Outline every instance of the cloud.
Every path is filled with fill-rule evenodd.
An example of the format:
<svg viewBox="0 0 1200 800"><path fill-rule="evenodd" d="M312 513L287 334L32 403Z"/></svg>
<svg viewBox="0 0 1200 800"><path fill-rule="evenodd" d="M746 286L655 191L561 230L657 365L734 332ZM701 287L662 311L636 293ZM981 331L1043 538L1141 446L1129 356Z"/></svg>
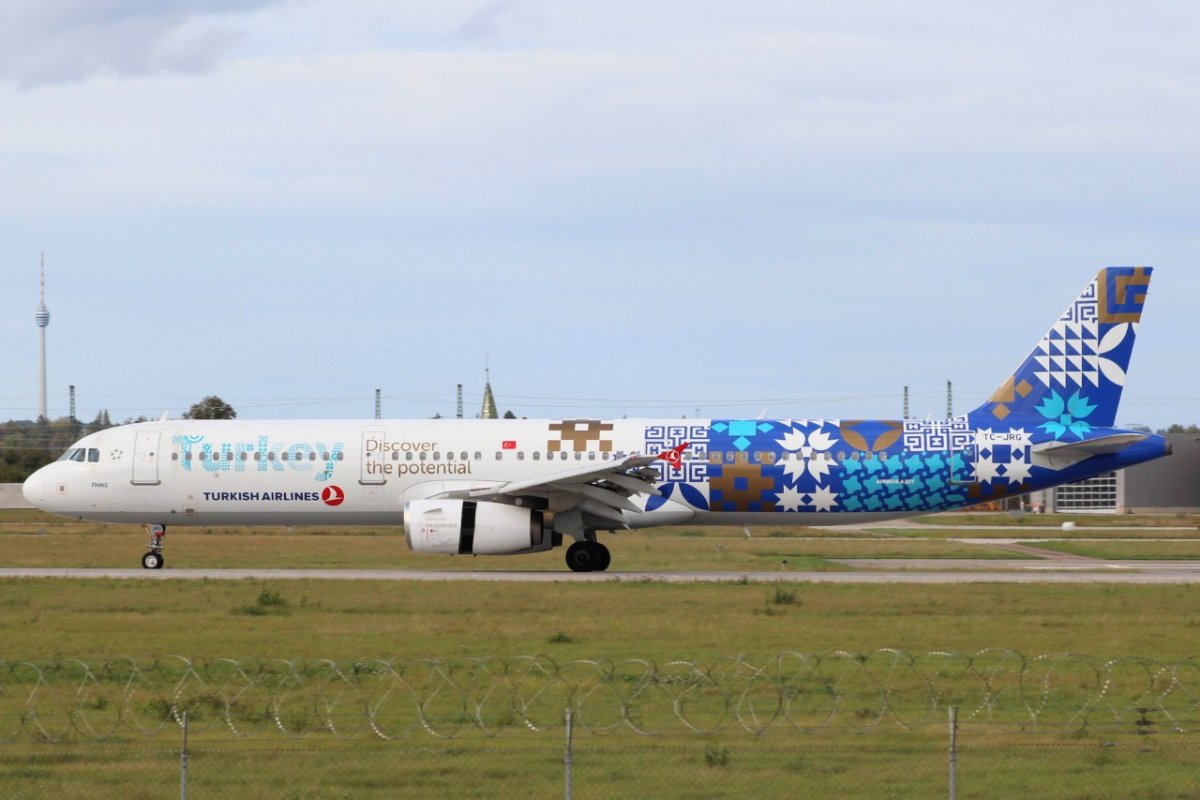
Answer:
<svg viewBox="0 0 1200 800"><path fill-rule="evenodd" d="M474 42L485 41L495 39L499 32L498 25L499 19L516 7L515 3L510 0L495 0L485 4L476 10L451 36L451 40Z"/></svg>
<svg viewBox="0 0 1200 800"><path fill-rule="evenodd" d="M34 4L8 4L0 7L0 79L6 79L23 88L77 82L101 75L133 76L169 72L202 72L212 69L239 38L236 29L226 23L229 18L264 8L280 0L48 0Z"/></svg>

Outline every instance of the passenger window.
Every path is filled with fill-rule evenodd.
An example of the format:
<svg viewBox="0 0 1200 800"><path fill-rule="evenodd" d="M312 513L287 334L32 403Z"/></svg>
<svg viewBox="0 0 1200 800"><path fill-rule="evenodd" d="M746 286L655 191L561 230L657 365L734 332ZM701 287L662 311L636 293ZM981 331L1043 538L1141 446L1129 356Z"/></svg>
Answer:
<svg viewBox="0 0 1200 800"><path fill-rule="evenodd" d="M517 454L517 459L520 460L524 460L525 455L524 451L519 451Z"/></svg>
<svg viewBox="0 0 1200 800"><path fill-rule="evenodd" d="M602 459L605 460L609 460L611 457L611 453L607 451L606 451L602 453Z"/></svg>
<svg viewBox="0 0 1200 800"><path fill-rule="evenodd" d="M423 451L419 453L419 460L423 461L427 460L427 452Z"/></svg>
<svg viewBox="0 0 1200 800"><path fill-rule="evenodd" d="M582 452L575 452L574 456L576 461L577 460L582 460Z"/></svg>
<svg viewBox="0 0 1200 800"><path fill-rule="evenodd" d="M274 461L276 456L276 455L273 451L269 451L267 455L267 460L270 461Z"/></svg>
<svg viewBox="0 0 1200 800"><path fill-rule="evenodd" d="M567 460L568 456L568 454L565 450L560 453L560 460Z"/></svg>
<svg viewBox="0 0 1200 800"><path fill-rule="evenodd" d="M596 457L596 453L593 451L589 451L588 454L588 460L590 461L594 461Z"/></svg>
<svg viewBox="0 0 1200 800"><path fill-rule="evenodd" d="M503 456L503 452L501 451L496 451L495 454L495 459L498 460L502 460Z"/></svg>
<svg viewBox="0 0 1200 800"><path fill-rule="evenodd" d="M481 452L477 451L474 454L474 460L479 461L477 460L481 460L482 454L481 456Z"/></svg>
<svg viewBox="0 0 1200 800"><path fill-rule="evenodd" d="M468 454L466 451L462 451L460 455L460 459L463 460L468 460Z"/></svg>
<svg viewBox="0 0 1200 800"><path fill-rule="evenodd" d="M760 450L753 453L753 461L756 463L762 463L763 459L763 454Z"/></svg>
<svg viewBox="0 0 1200 800"><path fill-rule="evenodd" d="M287 452L284 452L280 454L280 458L283 462L288 460L288 456Z"/></svg>
<svg viewBox="0 0 1200 800"><path fill-rule="evenodd" d="M532 455L533 460L540 460L540 451L534 451L533 450Z"/></svg>
<svg viewBox="0 0 1200 800"><path fill-rule="evenodd" d="M342 451L337 454L336 460L341 461L345 460L344 459L345 455Z"/></svg>
<svg viewBox="0 0 1200 800"><path fill-rule="evenodd" d="M454 460L454 453L451 451L446 453L446 460L450 461Z"/></svg>
<svg viewBox="0 0 1200 800"><path fill-rule="evenodd" d="M392 454L392 460L395 461L399 460L399 452L394 450L393 450L391 456Z"/></svg>
<svg viewBox="0 0 1200 800"><path fill-rule="evenodd" d="M313 452L310 452L310 461L314 461L317 460L317 454L315 451L311 451ZM245 453L243 453L243 460L245 460Z"/></svg>
<svg viewBox="0 0 1200 800"><path fill-rule="evenodd" d="M173 451L172 456L172 461L178 461L179 457L179 454Z"/></svg>
<svg viewBox="0 0 1200 800"><path fill-rule="evenodd" d="M405 455L406 456L406 460L410 461L414 459L414 455L412 451L408 451Z"/></svg>
<svg viewBox="0 0 1200 800"><path fill-rule="evenodd" d="M741 464L748 464L748 454L744 452L740 452L736 454L736 463Z"/></svg>

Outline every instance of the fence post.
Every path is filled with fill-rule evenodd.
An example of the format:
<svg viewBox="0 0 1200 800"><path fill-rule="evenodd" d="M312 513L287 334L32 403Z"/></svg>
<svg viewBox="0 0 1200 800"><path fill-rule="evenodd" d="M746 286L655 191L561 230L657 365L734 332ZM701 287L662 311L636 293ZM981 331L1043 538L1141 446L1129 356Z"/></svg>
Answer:
<svg viewBox="0 0 1200 800"><path fill-rule="evenodd" d="M573 775L572 768L573 756L572 749L573 727L573 718L572 709L568 707L565 713L566 744L564 756L565 778L565 800L572 800L573 796Z"/></svg>
<svg viewBox="0 0 1200 800"><path fill-rule="evenodd" d="M956 746L957 734L957 707L949 707L949 796L950 800L957 800L957 750Z"/></svg>
<svg viewBox="0 0 1200 800"><path fill-rule="evenodd" d="M187 778L188 756L187 742L188 732L188 711L182 712L182 746L180 759L181 791L181 800L187 800Z"/></svg>

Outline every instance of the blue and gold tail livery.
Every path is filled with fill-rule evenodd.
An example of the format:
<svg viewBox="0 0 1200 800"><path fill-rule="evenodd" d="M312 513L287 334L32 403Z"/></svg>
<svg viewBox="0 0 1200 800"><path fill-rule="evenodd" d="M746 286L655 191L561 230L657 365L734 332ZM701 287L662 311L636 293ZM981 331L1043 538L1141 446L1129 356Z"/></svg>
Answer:
<svg viewBox="0 0 1200 800"><path fill-rule="evenodd" d="M1035 418L1039 420L1085 420L1091 427L1111 427L1114 423L1151 275L1152 267L1106 267L1098 273L1040 340L1026 359L975 414L1002 422L1011 416Z"/></svg>

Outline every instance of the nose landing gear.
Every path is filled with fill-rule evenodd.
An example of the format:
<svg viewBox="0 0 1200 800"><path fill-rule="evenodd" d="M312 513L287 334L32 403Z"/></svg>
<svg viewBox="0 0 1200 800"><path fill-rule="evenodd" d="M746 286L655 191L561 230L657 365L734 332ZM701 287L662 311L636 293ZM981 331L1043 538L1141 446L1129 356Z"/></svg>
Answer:
<svg viewBox="0 0 1200 800"><path fill-rule="evenodd" d="M166 533L166 525L154 524L145 526L149 539L147 544L148 552L143 555L141 561L144 569L161 569L165 561L163 554L164 540Z"/></svg>

